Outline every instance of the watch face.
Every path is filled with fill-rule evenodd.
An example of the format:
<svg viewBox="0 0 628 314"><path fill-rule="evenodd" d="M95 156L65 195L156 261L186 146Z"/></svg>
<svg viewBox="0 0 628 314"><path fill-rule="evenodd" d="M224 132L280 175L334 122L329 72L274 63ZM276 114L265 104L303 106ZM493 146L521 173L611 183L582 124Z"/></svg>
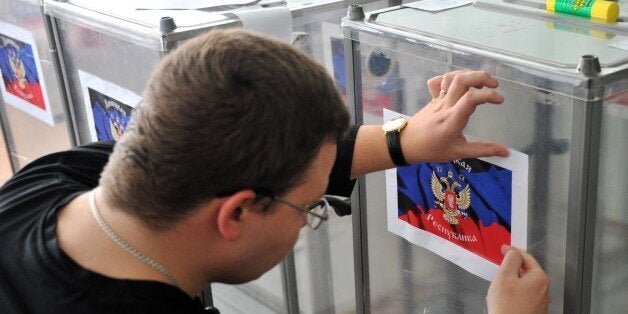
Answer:
<svg viewBox="0 0 628 314"><path fill-rule="evenodd" d="M397 117L399 118L392 119L388 121L382 125L382 131L387 132L399 130L405 126L406 122L405 118L401 117Z"/></svg>

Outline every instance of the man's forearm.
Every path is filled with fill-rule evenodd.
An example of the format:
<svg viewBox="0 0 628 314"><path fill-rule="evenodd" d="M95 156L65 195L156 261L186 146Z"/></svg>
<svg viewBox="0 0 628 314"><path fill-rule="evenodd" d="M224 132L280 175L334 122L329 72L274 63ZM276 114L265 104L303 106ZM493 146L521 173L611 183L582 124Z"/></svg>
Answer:
<svg viewBox="0 0 628 314"><path fill-rule="evenodd" d="M381 125L362 125L358 131L354 148L351 171L351 178L353 179L368 173L383 170L394 167L394 165L390 157L387 147L385 135L381 129Z"/></svg>

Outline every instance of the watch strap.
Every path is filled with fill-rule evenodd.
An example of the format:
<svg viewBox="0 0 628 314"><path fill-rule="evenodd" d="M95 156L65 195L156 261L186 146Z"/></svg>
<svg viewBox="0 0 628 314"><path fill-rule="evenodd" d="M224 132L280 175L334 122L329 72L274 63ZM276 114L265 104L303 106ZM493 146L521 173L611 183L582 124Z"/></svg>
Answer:
<svg viewBox="0 0 628 314"><path fill-rule="evenodd" d="M406 161L404 157L401 149L400 138L400 132L397 130L393 131L387 132L386 133L387 144L390 156L393 162L397 167L410 165Z"/></svg>

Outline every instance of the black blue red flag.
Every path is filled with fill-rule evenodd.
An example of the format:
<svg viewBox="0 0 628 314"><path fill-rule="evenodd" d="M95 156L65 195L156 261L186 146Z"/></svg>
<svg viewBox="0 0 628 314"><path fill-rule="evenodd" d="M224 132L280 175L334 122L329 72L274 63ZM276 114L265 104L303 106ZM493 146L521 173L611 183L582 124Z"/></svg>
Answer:
<svg viewBox="0 0 628 314"><path fill-rule="evenodd" d="M423 163L397 168L398 218L413 226L436 235L470 251L498 265L502 262L503 256L500 249L503 244L511 245L512 189L512 171L478 159L462 159L451 162L441 163Z"/></svg>

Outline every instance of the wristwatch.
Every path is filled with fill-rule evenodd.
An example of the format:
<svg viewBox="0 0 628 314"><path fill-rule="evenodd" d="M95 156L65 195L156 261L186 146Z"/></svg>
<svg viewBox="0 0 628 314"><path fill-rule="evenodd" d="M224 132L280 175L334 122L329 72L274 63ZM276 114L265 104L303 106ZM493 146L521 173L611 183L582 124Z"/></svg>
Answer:
<svg viewBox="0 0 628 314"><path fill-rule="evenodd" d="M382 130L386 136L387 144L390 156L393 162L397 166L407 166L408 164L403 156L401 148L400 137L400 133L403 128L407 125L407 121L404 117L399 117L390 120L386 122L382 125Z"/></svg>

